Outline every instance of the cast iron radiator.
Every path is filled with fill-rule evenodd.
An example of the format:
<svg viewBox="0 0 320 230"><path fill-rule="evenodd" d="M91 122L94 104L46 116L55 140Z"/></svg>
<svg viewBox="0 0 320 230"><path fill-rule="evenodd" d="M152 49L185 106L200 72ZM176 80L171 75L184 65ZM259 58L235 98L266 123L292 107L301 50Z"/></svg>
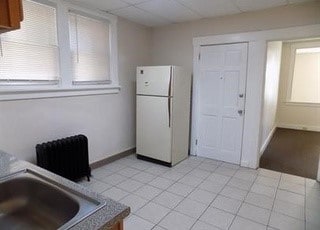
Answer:
<svg viewBox="0 0 320 230"><path fill-rule="evenodd" d="M61 176L74 181L81 178L85 176L87 177L88 181L90 181L91 171L89 164L88 153L88 140L86 136L82 135L78 135L69 137L52 141L46 143L38 144L36 147L37 161L37 165Z"/></svg>

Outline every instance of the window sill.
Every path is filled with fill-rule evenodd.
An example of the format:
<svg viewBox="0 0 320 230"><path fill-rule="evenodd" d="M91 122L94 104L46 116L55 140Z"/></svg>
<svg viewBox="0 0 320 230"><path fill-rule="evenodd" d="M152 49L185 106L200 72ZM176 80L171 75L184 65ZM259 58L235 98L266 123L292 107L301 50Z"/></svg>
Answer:
<svg viewBox="0 0 320 230"><path fill-rule="evenodd" d="M288 106L294 106L309 107L320 107L320 103L313 103L297 102L287 101L283 103Z"/></svg>
<svg viewBox="0 0 320 230"><path fill-rule="evenodd" d="M17 100L32 99L51 98L68 97L81 96L98 95L111 94L115 94L119 93L121 87L118 85L107 85L109 86L83 87L61 88L51 88L53 87L41 88L20 89L12 90L14 89L6 90L0 90L0 101L10 101Z"/></svg>

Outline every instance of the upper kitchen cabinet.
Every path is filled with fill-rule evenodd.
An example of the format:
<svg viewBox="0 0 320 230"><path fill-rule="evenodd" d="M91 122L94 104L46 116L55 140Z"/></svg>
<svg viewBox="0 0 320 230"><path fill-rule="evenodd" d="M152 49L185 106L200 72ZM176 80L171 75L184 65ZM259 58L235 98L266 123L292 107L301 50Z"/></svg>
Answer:
<svg viewBox="0 0 320 230"><path fill-rule="evenodd" d="M23 19L23 17L22 0L0 0L0 33L1 33L12 30L19 29L20 27L20 23Z"/></svg>

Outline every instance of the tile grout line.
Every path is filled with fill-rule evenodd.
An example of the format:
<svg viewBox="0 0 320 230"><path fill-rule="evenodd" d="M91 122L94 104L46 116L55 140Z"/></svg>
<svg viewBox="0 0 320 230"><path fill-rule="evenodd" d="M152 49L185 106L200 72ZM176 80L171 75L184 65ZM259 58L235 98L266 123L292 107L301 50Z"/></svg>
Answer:
<svg viewBox="0 0 320 230"><path fill-rule="evenodd" d="M255 205L256 204L247 203L245 200L241 203L245 203L256 207L259 208L269 211L270 213L269 220L271 216L271 214L273 211L273 206L275 201L275 197L277 192L277 190L281 190L282 189L278 189L278 185L277 187L273 187L271 188L276 188L276 192L274 197L273 200L273 204L271 209L269 209ZM280 213L283 215L299 221L303 221L301 219L294 217L290 216L286 214ZM249 219L245 217L240 216L236 214L236 216L238 216L240 217L259 224L261 223L251 219ZM233 213L217 208L218 209L223 211L234 215ZM266 225L262 224L267 227L272 227L268 225ZM262 195L264 194L255 193L255 194ZM249 189L247 196L250 192L250 190ZM280 178L278 183L279 184L280 182ZM254 183L253 183L251 187L252 187ZM266 187L270 187L272 186L268 186ZM258 173L257 178L259 175ZM229 198L231 197L226 197ZM282 191L284 191L283 189ZM252 193L254 193L253 191ZM299 195L301 195L300 193ZM221 196L223 196L222 194ZM232 199L234 199L233 197ZM272 228L274 228L273 226ZM282 176L282 173L281 174ZM241 205L242 207L242 204Z"/></svg>
<svg viewBox="0 0 320 230"><path fill-rule="evenodd" d="M150 200L147 200L147 202L145 204L135 211L135 213L132 212L132 215L138 216L140 218L154 225L152 228L153 229L159 222L155 224L149 220L148 220L141 216L136 214L139 210L143 208L147 205L151 203L151 201L163 193L166 189L160 193ZM131 191L128 195L121 199L121 200L128 196L132 194L144 199L144 198L138 195L134 194L134 192L138 190L142 187L146 185L147 185L154 188L158 189L160 189L147 183L143 183L143 185L137 189L132 192ZM145 172L148 168L147 168L143 170L141 170L141 172ZM159 177L159 175L155 175L151 173L149 173L157 177ZM135 181L137 181L132 178L134 175L131 177L130 178ZM158 204L159 205L163 207L165 206ZM169 168L168 172L170 170ZM174 184L173 182L172 186ZM160 222L162 220L161 218ZM126 166L129 167L131 166ZM166 177L165 179L167 179ZM166 206L165 208L167 208Z"/></svg>
<svg viewBox="0 0 320 230"><path fill-rule="evenodd" d="M137 210L138 211L144 207L148 204L152 202L152 201L163 193L166 192L171 193L175 195L176 195L178 194L173 193L169 191L167 191L169 188L175 184L181 179L192 171L196 168L204 161L202 159L201 163L200 163L196 166L189 172L184 175L184 176L179 179L174 181L174 183L169 186L169 187L165 189L160 193L150 200L144 205ZM174 208L176 208L181 202L187 198L188 197L186 197L179 195L177 196L180 196L184 198L179 202L173 208L169 208L157 203L156 204L168 209L170 209L170 211L162 218L155 224L156 223L152 223L154 226L153 228L159 224L171 211L175 211ZM151 222L136 214L134 214L145 220L151 223ZM155 188L160 189L154 186L150 185L147 182L147 186L148 185ZM194 191L194 189L188 194L188 195ZM163 179L167 179L169 180L171 179L165 178ZM185 215L185 214L178 212L181 214ZM159 174L158 177L161 177ZM192 187L191 185L190 187ZM197 188L196 186L195 188Z"/></svg>
<svg viewBox="0 0 320 230"><path fill-rule="evenodd" d="M171 209L169 213L162 218L156 225L157 225L166 217L173 211L177 212L193 219L196 219L195 223L192 226L191 224L190 230L198 220L198 219L189 216L174 209L178 206L178 205L184 201L191 193L197 189L199 185L211 175L215 170L213 172L207 171L210 172L210 173L207 177L203 178L202 182L192 190L190 192L185 198L184 196L184 199L179 202L175 207ZM188 173L186 175L190 173L192 171L196 169L203 161L202 160L200 164L199 164L192 170ZM175 183L171 185L171 186L177 183L178 181L175 182ZM217 168L221 165L220 163ZM171 192L169 191L165 190L168 192ZM183 178L182 176L181 180ZM201 213L200 217L202 215ZM204 170L206 171L208 170ZM177 195L176 193L175 195Z"/></svg>
<svg viewBox="0 0 320 230"><path fill-rule="evenodd" d="M142 206L138 209L137 209L135 213L132 212L132 215L138 216L140 218L148 222L149 223L153 224L152 230L156 225L158 225L136 214L136 212L137 212L151 202L155 197L153 199L149 200ZM141 198L143 198L140 196L133 193L138 190L142 187L146 185L148 185L152 187L157 188L153 186L148 184L148 181L147 183L143 183L139 181L139 182L143 184L142 186L136 189L132 192L129 192L129 194L118 201L120 202L124 199L130 195L135 195ZM129 178L135 181L138 181L132 178L133 177L141 172L145 172L148 169L152 167L152 166L149 167L143 170L141 170L131 167L128 165L126 165L127 167L135 169L140 171L140 172L128 178L129 180ZM158 176L151 173L149 174L151 174L157 177ZM122 183L121 181L119 184ZM161 194L160 192L159 196ZM157 189L159 189L158 187ZM115 186L116 188L116 185Z"/></svg>
<svg viewBox="0 0 320 230"><path fill-rule="evenodd" d="M269 217L267 226L269 227L273 227L271 226L270 225L271 217L274 207L276 200L277 195L281 181L282 177L283 177L283 173L281 173L280 176L277 187L276 188L276 194L275 192L273 203L271 208L271 212Z"/></svg>
<svg viewBox="0 0 320 230"><path fill-rule="evenodd" d="M207 207L200 215L196 220L194 224L189 228L192 229L197 222L200 221L201 216L211 207L211 205L216 199L219 195L222 190L226 187L229 182L233 177L230 177L229 179L217 194L216 196L210 203ZM206 179L219 168L222 164L220 164L217 168L206 177ZM213 224L210 224L204 221L206 223L210 225L211 225ZM204 189L202 189L205 191L208 191ZM213 225L214 227L218 227L214 225ZM235 173L239 170L238 168L237 171Z"/></svg>
<svg viewBox="0 0 320 230"><path fill-rule="evenodd" d="M125 177L126 177L126 180L131 179L135 181L136 182L142 183L143 185L137 189L132 192L130 192L116 186L118 185L125 181L125 180L122 181L114 185L112 185L100 180L102 182L108 185L111 185L112 187L110 189L112 188L115 187L122 190L126 192L127 192L131 193L125 196L126 197L121 198L121 200L128 196L134 192L138 190L145 185L148 185L153 187L158 189L160 189L154 186L148 184L150 183L148 182L144 183L144 182L139 181L133 178L136 175L142 172L145 172L157 177L160 175L156 175L145 171L147 170L152 167L153 167L152 165L149 167L142 170L132 167L129 165L118 163L127 167L124 168L129 168L134 169L139 171L139 172L133 175L128 177L129 176L124 176L125 175L117 174ZM110 176L117 173L123 169L123 168L113 172L112 174L108 175L109 176ZM109 190L109 189L104 190L106 191ZM169 171L170 169L166 170Z"/></svg>
<svg viewBox="0 0 320 230"><path fill-rule="evenodd" d="M227 211L217 208L217 209L230 214L235 215L229 227L230 228L234 222L235 219L238 215L239 211L249 194L253 185L257 182L258 176L275 179L274 177L270 177L260 174L258 170L255 178L250 187L248 191L229 184L233 178L240 179L242 178L235 177L236 173L240 171L242 167L238 167L232 176L228 174L218 173L217 170L222 167L232 170L235 168L229 167L225 167L221 161L214 161L219 163L214 165L216 167L213 171L200 168L198 167L203 163L204 163L205 159L201 159L197 164L185 164L182 166L193 168L187 172L181 172L177 170L172 170L176 172L184 175L182 177L174 181L168 188L164 189L157 195L136 211L142 208L165 192L173 193L167 190L175 184L179 183L194 188L185 196L177 195L184 198L179 202L172 208L170 210L157 224L152 223L154 225L153 228L157 226L170 212L175 211L196 220L191 228L198 222L203 214L211 207L216 208L211 205L216 199L219 195L229 198L233 199L235 198L229 197L219 193L227 186L244 191L247 193L245 197L242 201L238 209L236 214L231 213ZM187 199L189 195L197 189L202 189L198 187L213 174L213 173L224 176L230 177L225 184L216 195L216 197L212 200L208 206L201 214L197 219L193 217L180 212L174 209L182 202ZM127 164L118 163L125 167L114 171L108 176L111 176L117 174L127 178L122 181L114 185L107 183L100 179L92 178L97 181L84 187L90 188L91 185L99 182L103 184L112 187L99 192L100 196L104 192L110 189L115 188L120 189L124 191L129 193L120 199L119 202L127 197L131 195L135 195L137 194L132 193L136 191L140 188L146 185L160 189L150 184L154 179L160 177L164 179L171 180L162 176L163 174L170 170L170 169L160 173L154 174L148 171L152 166L146 168L142 170L138 169ZM125 181L131 179L142 184L143 185L133 191L133 192L125 190L118 187L117 186ZM289 192L300 195L302 194L294 192L284 189L280 189L280 183L283 176L281 172L279 180L277 184L276 191L271 209L271 210L258 206L248 203L251 205L267 210L271 212L269 217L267 226L269 227L272 212L274 208L276 196L279 190ZM153 175L155 178L148 182L142 182L134 179L133 177L142 172L144 172ZM187 176L192 176L201 179L200 183L194 187L186 183L178 182ZM123 175L119 173L122 169L126 169L127 168L134 169L140 171L130 176ZM306 180L304 177L304 192L305 190L304 199L305 203L304 208L304 226L306 229L306 192L307 188L306 184ZM190 174L197 169L210 173L205 177L199 177ZM290 216L283 214L284 215L294 219L301 220L301 219ZM261 223L242 217L242 218L261 224ZM269 187L274 187L261 183L257 183ZM203 189L202 190L215 194L214 192ZM204 203L188 198L194 201L204 204ZM168 208L155 202L153 202L163 207ZM292 184L298 184L297 182ZM149 220L145 220L147 221L151 223ZM256 193L260 195L262 194ZM135 215L137 214L131 213Z"/></svg>
<svg viewBox="0 0 320 230"><path fill-rule="evenodd" d="M252 187L257 179L258 176L256 174L256 176L246 195L238 209L229 227L227 228L230 229L234 222L236 218L237 217L240 210L243 204L244 202L245 204L245 200L250 192Z"/></svg>
<svg viewBox="0 0 320 230"><path fill-rule="evenodd" d="M285 173L281 173L281 175L278 186L276 190L276 192L275 196L274 201L271 212L278 213L287 217L294 219L298 221L301 221L306 222L306 218L305 216L304 220L300 219L301 218L294 217L284 213L274 211L273 208L274 208L274 204L276 201L276 200L289 203L290 204L292 204L298 206L302 206L288 201L280 200L276 199L276 196L279 190L282 191L292 193L297 195L304 196L304 200L306 199L304 195L290 191L281 189L280 186L281 181L282 177ZM306 202L304 205L304 209L306 209ZM293 183L299 185L301 184ZM267 225L270 227L272 226ZM276 227L271 227L274 228Z"/></svg>
<svg viewBox="0 0 320 230"><path fill-rule="evenodd" d="M192 191L172 209L170 210L173 211L174 211L184 215L193 219L196 219L195 223L192 225L190 229L192 228L194 224L198 221L198 219L187 215L176 210L175 209L176 207L186 199L187 199L189 195L197 189L199 188L200 184L208 178L216 169L221 166L221 165L223 163L219 162L220 164L219 165L215 165L218 167L213 171L212 172L207 170L201 169L199 167L200 164L203 163L204 160L202 160L201 163L200 163L196 166L189 172L185 175L185 176L189 174L196 169L198 169L209 172L209 173L210 174L203 178L200 179L202 179L201 183L192 190L190 190ZM166 217L169 213L168 213L159 223ZM177 180L174 184L178 182ZM204 190L205 191L209 192L210 191ZM166 191L170 193L172 192L168 191ZM198 202L202 204L204 203ZM181 180L183 178L182 176ZM200 217L202 215L201 213ZM182 182L181 184L183 184ZM190 187L192 187L191 185ZM211 193L213 193L212 191ZM175 195L177 195L176 193Z"/></svg>
<svg viewBox="0 0 320 230"><path fill-rule="evenodd" d="M230 177L229 179L221 189L215 198L202 213L196 221L191 227L192 228L196 222L200 220L200 218L209 207L212 207L224 212L234 215L235 215L234 219L237 215L221 209L211 206L212 204L219 195L223 196L230 199L235 199L224 195L221 195L220 192L227 186L241 190L247 192L247 196L250 191L251 190L247 191L228 184L232 178L240 179L236 177L233 176L239 171L240 171L241 167L238 167L234 174L231 176L227 176ZM189 172L184 175L184 176L177 180L175 182L162 192L149 201L144 205L137 210L137 211L143 208L157 197L161 195L164 191L171 193L170 191L167 191L168 188L177 183L184 184L179 182L182 178L186 176L196 169L198 169L209 172L209 175L204 178L201 178L202 180L201 184L204 181L214 173L215 173L219 167L225 167L221 164L224 164L220 162L219 163L214 171L210 171L199 168L199 165L205 160L203 160ZM194 219L196 218L187 215L176 210L174 210L181 202L185 200L188 196L187 196L177 204L174 208L170 209L170 212L161 219L155 226L157 226L171 211L175 211L179 213L192 218ZM189 195L198 188L200 184L192 190L188 195ZM158 188L147 183L143 185L148 185L152 187ZM151 223L151 222L138 215L138 217L139 217ZM257 175L254 181L253 181L251 186L250 188L253 186L254 182L257 178ZM216 194L214 192L203 189L205 191ZM121 200L130 195L131 194L129 194L122 198L121 199ZM155 203L163 207L168 208L160 204ZM238 210L239 210L241 206L244 201L242 201L242 202ZM160 175L156 175L156 176L161 177L161 173ZM120 170L119 170L113 173L119 172L121 169ZM224 168L233 169L231 168L226 167ZM221 175L223 174L216 173L216 174ZM115 185L113 187L119 188ZM144 170L142 171L144 171L148 169L148 168ZM136 181L136 180L132 178L134 175L131 178ZM139 188L135 190L136 192ZM250 219L244 218L245 219L249 220ZM233 221L232 222L230 226L232 225ZM224 175L222 176L226 176L228 175ZM172 193L176 195L178 194ZM119 184L122 183L121 181ZM129 167L131 166L126 166ZM163 178L166 179L168 178Z"/></svg>
<svg viewBox="0 0 320 230"><path fill-rule="evenodd" d="M119 200L117 201L120 202L124 199L130 195L136 195L133 192L137 191L137 190L145 185L148 185L148 183L144 183L140 181L138 181L132 178L133 177L138 174L142 172L144 172L152 166L149 167L143 170L140 170L136 168L132 167L128 165L119 163L120 164L127 167L125 167L123 168L115 171L111 174L107 176L111 176L117 173L123 169L125 168L129 168L134 169L139 171L139 172L131 176L126 176L119 174L117 175L120 175L124 177L126 177L126 179L114 185L110 184L109 184L105 182L100 179L95 179L103 183L111 186L111 188L109 188L99 193L101 195L106 191L112 189L112 188L116 188L128 193L130 193L126 195ZM143 184L143 185L132 192L127 191L121 188L120 188L116 186L127 180L130 179L131 179L135 181ZM151 173L149 173L155 176L157 176ZM138 197L142 198L139 196L138 196Z"/></svg>

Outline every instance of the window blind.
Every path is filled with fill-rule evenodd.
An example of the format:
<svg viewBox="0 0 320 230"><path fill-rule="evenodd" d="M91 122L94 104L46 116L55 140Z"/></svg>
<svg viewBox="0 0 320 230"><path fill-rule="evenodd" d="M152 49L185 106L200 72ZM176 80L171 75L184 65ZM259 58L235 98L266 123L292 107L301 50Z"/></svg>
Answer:
<svg viewBox="0 0 320 230"><path fill-rule="evenodd" d="M292 83L291 102L314 103L320 103L320 47L315 47L313 48L309 48L297 49L295 55L295 61Z"/></svg>
<svg viewBox="0 0 320 230"><path fill-rule="evenodd" d="M57 81L59 78L59 55L57 38L56 15L56 9L51 6L42 4L28 0L23 0L24 10L24 19L21 25L21 29L0 35L0 82L8 81L6 82L36 81Z"/></svg>
<svg viewBox="0 0 320 230"><path fill-rule="evenodd" d="M73 83L84 83L97 82L106 83L110 81L110 65L109 52L110 48L109 41L109 25L107 21L100 20L84 16L75 12L69 12L70 49L71 48L72 57Z"/></svg>

